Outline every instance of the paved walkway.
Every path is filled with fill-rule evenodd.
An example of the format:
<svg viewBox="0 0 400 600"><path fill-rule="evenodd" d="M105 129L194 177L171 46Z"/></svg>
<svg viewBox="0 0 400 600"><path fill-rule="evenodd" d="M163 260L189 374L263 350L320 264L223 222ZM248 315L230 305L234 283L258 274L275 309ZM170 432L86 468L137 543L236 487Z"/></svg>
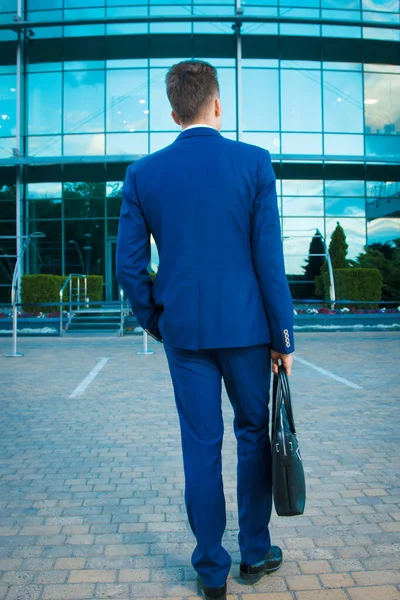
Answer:
<svg viewBox="0 0 400 600"><path fill-rule="evenodd" d="M183 478L178 424L163 348L157 344L155 356L136 356L140 342L139 338L21 339L20 346L26 357L12 360L3 356L10 346L10 339L0 339L1 422L0 457L0 600L68 600L110 598L121 600L147 598L196 599L195 575L189 563L194 540L187 525L183 499ZM295 416L307 477L308 498L305 516L290 518L272 517L272 542L281 545L286 559L283 568L251 588L238 583L237 525L235 495L235 445L231 430L232 412L226 397L223 404L227 424L224 451L225 484L229 517L225 543L234 560L229 586L230 600L400 600L400 545L399 392L400 333L317 333L297 335L298 359L292 379ZM96 365L103 366L91 383L86 378ZM328 371L317 371L300 358ZM331 372L342 380L332 379Z"/></svg>

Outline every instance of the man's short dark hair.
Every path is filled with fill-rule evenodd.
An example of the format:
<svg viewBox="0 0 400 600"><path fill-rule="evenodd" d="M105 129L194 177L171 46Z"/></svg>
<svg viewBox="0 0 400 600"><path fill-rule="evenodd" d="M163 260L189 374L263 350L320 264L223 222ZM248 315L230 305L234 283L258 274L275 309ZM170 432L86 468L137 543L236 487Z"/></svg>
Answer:
<svg viewBox="0 0 400 600"><path fill-rule="evenodd" d="M202 111L209 102L217 95L219 95L219 86L217 72L213 66L204 61L192 60L194 61L183 61L171 67L166 77L167 95L173 110L183 124L190 123L200 116Z"/></svg>

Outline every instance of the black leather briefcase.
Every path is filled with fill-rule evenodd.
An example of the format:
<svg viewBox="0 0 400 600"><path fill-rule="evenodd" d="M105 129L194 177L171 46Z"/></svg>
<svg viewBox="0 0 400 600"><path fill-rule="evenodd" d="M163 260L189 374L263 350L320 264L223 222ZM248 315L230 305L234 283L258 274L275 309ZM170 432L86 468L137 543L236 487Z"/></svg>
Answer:
<svg viewBox="0 0 400 600"><path fill-rule="evenodd" d="M306 490L304 470L295 428L288 377L283 367L279 366L279 376L274 375L273 392L272 421L271 443L272 447L272 478L274 503L276 511L279 516L296 516L304 513L306 497Z"/></svg>

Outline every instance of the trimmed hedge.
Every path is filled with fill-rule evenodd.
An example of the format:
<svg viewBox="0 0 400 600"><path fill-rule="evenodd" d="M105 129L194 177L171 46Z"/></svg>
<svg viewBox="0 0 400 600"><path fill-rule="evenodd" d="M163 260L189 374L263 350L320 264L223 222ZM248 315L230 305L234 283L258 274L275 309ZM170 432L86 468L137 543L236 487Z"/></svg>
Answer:
<svg viewBox="0 0 400 600"><path fill-rule="evenodd" d="M359 268L351 267L353 268L338 269L334 270L335 290L336 299L339 300L376 302L377 306L381 300L382 294L382 277L381 272L377 269ZM321 278L315 278L316 291L321 292L321 284L323 281L323 297L329 300L329 273L325 272Z"/></svg>
<svg viewBox="0 0 400 600"><path fill-rule="evenodd" d="M40 310L41 303L52 303L59 302L59 294L61 287L68 277L48 274L40 274L38 275L24 275L22 278L22 285L21 292L23 304L33 304L36 306L24 306L24 310L31 312L35 312L35 310ZM88 296L91 302L103 300L103 276L89 275L87 279L88 281ZM69 285L64 291L64 302L69 301ZM72 287L76 288L76 279L73 279Z"/></svg>

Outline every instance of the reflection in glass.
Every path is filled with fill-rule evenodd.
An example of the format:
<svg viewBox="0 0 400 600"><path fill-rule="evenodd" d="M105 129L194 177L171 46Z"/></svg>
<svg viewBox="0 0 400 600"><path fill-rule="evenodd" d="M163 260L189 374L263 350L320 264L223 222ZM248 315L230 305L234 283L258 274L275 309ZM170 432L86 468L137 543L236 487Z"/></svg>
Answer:
<svg viewBox="0 0 400 600"><path fill-rule="evenodd" d="M62 74L58 72L44 73L30 74L28 77L27 101L28 99L28 132L31 134L61 133L62 91Z"/></svg>
<svg viewBox="0 0 400 600"><path fill-rule="evenodd" d="M366 133L392 135L400 132L400 75L392 74L365 73L364 78L365 97L364 99L365 109Z"/></svg>
<svg viewBox="0 0 400 600"><path fill-rule="evenodd" d="M379 135L367 135L365 138L366 154L367 156L392 157L398 159L400 155L400 136L386 135L387 136Z"/></svg>
<svg viewBox="0 0 400 600"><path fill-rule="evenodd" d="M45 238L38 238L33 240L29 248L28 258L29 264L29 274L49 274L62 275L62 247L61 220L45 220L31 219L28 224L28 233L39 231L45 234Z"/></svg>
<svg viewBox="0 0 400 600"><path fill-rule="evenodd" d="M340 224L343 228L346 235L346 239L349 247L348 250L347 258L354 259L363 251L363 248L366 244L366 223L364 218L340 218ZM330 240L332 234L337 225L337 219L333 218L326 218L326 234L327 240Z"/></svg>
<svg viewBox="0 0 400 600"><path fill-rule="evenodd" d="M68 135L64 136L64 155L70 156L91 155L102 155L105 151L105 134L95 134L91 135L85 134L80 135Z"/></svg>
<svg viewBox="0 0 400 600"><path fill-rule="evenodd" d="M283 218L283 244L286 270L287 274L303 275L304 271L303 267L308 256L310 243L316 229L319 229L323 234L324 230L324 222L323 218Z"/></svg>
<svg viewBox="0 0 400 600"><path fill-rule="evenodd" d="M28 155L38 157L52 157L61 155L62 140L61 136L29 136L28 139Z"/></svg>
<svg viewBox="0 0 400 600"><path fill-rule="evenodd" d="M0 137L10 137L15 135L16 131L16 75L0 75Z"/></svg>
<svg viewBox="0 0 400 600"><path fill-rule="evenodd" d="M323 196L323 180L282 180L282 193L287 196Z"/></svg>
<svg viewBox="0 0 400 600"><path fill-rule="evenodd" d="M150 152L152 153L162 149L174 142L179 134L179 132L166 132L164 133L152 133L150 136Z"/></svg>
<svg viewBox="0 0 400 600"><path fill-rule="evenodd" d="M321 103L321 75L319 71L299 70L282 70L281 75L282 127L283 131L302 131L309 132L322 130Z"/></svg>
<svg viewBox="0 0 400 600"><path fill-rule="evenodd" d="M62 215L62 202L61 197L57 199L39 199L35 200L33 199L29 201L28 212L29 210L29 217L31 220L38 219L60 219Z"/></svg>
<svg viewBox="0 0 400 600"><path fill-rule="evenodd" d="M294 134L286 133L282 133L282 154L315 155L322 154L322 134L292 133Z"/></svg>
<svg viewBox="0 0 400 600"><path fill-rule="evenodd" d="M148 100L147 87L148 81L147 70L143 69L134 69L130 70L112 70L107 73L107 131L148 131Z"/></svg>
<svg viewBox="0 0 400 600"><path fill-rule="evenodd" d="M166 69L150 69L150 130L155 131L172 130L176 129L178 131L179 127L175 124L171 116L171 108L166 93L165 78L167 71Z"/></svg>
<svg viewBox="0 0 400 600"><path fill-rule="evenodd" d="M144 155L148 154L148 133L119 133L117 134L107 134L106 139L106 154L109 155L134 155L132 154Z"/></svg>
<svg viewBox="0 0 400 600"><path fill-rule="evenodd" d="M353 73L337 71L325 71L323 75L324 109L324 130L328 132L359 133L363 133L363 106L362 77L361 73Z"/></svg>
<svg viewBox="0 0 400 600"><path fill-rule="evenodd" d="M57 199L62 197L62 186L60 182L45 182L41 183L28 183L26 186L25 193L27 200L40 199L50 199L57 198Z"/></svg>
<svg viewBox="0 0 400 600"><path fill-rule="evenodd" d="M364 135L339 134L324 134L324 153L327 155L333 155L342 156L346 155L351 156L360 156L364 155Z"/></svg>
<svg viewBox="0 0 400 600"><path fill-rule="evenodd" d="M355 181L325 180L325 194L328 196L344 197L349 196L360 196L365 197L365 181Z"/></svg>
<svg viewBox="0 0 400 600"><path fill-rule="evenodd" d="M234 69L224 68L218 70L218 75L220 87L220 93L222 105L222 126L224 130L236 130L236 94L235 73Z"/></svg>
<svg viewBox="0 0 400 600"><path fill-rule="evenodd" d="M380 218L367 223L368 235L368 244L389 242L400 238L400 218Z"/></svg>
<svg viewBox="0 0 400 600"><path fill-rule="evenodd" d="M325 211L327 216L336 216L359 217L365 217L365 198L345 197L325 197Z"/></svg>
<svg viewBox="0 0 400 600"><path fill-rule="evenodd" d="M76 272L83 272L82 265L77 247L78 246L83 258L84 268L85 272L88 264L88 274L105 276L105 237L104 220L98 220L76 219L71 221L67 220L64 222L66 246L65 244L65 274ZM69 243L72 239L76 244Z"/></svg>
<svg viewBox="0 0 400 600"><path fill-rule="evenodd" d="M279 83L277 70L263 69L244 69L242 74L243 100L243 130L260 130L279 131Z"/></svg>
<svg viewBox="0 0 400 600"><path fill-rule="evenodd" d="M243 142L251 144L256 145L268 150L272 154L280 154L280 136L278 132L274 133L254 132L243 132Z"/></svg>
<svg viewBox="0 0 400 600"><path fill-rule="evenodd" d="M104 71L100 70L98 71L84 71L68 72L64 73L64 129L65 133L90 132L104 131Z"/></svg>
<svg viewBox="0 0 400 600"><path fill-rule="evenodd" d="M292 197L288 196L283 196L282 200L283 206L283 217L300 216L304 217L313 216L323 216L324 212L323 199L322 197L300 197L296 196Z"/></svg>

